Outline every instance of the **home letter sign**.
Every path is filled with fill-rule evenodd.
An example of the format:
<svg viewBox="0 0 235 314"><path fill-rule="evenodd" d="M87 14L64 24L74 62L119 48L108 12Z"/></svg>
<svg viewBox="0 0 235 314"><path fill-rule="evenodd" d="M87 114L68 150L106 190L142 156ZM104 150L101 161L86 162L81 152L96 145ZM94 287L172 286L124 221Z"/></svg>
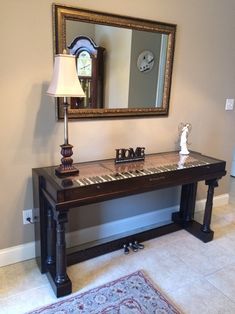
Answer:
<svg viewBox="0 0 235 314"><path fill-rule="evenodd" d="M129 162L136 161L144 160L145 156L145 148L143 147L138 147L134 150L133 148L126 149L122 148L120 149L116 149L116 156L115 163Z"/></svg>

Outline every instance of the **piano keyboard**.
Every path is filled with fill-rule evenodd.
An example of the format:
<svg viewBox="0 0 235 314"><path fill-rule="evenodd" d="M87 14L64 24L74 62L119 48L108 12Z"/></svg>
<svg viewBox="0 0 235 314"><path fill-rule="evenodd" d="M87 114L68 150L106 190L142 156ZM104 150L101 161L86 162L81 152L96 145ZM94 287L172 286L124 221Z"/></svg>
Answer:
<svg viewBox="0 0 235 314"><path fill-rule="evenodd" d="M155 174L167 172L169 171L180 170L187 168L190 168L202 166L209 164L209 163L202 161L196 161L192 162L189 162L179 166L179 164L174 164L161 166L157 167L153 167L145 169L139 169L128 171L121 172L111 173L107 175L93 176L86 178L85 177L79 178L75 180L79 186L87 186L89 185L102 183L132 178L135 177L150 175Z"/></svg>

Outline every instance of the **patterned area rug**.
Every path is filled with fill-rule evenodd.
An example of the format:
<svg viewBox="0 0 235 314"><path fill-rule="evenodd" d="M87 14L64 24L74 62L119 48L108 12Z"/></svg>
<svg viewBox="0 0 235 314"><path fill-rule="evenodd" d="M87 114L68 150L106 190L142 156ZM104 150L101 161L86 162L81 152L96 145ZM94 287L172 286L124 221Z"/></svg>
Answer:
<svg viewBox="0 0 235 314"><path fill-rule="evenodd" d="M145 276L142 271L139 271L86 292L69 297L61 301L33 311L27 314L178 314L180 313L153 285Z"/></svg>

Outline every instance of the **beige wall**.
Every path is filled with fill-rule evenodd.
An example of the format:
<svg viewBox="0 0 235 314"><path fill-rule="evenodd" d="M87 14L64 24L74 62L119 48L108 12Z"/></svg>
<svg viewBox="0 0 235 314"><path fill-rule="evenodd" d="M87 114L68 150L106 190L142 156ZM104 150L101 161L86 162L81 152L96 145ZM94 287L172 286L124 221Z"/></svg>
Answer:
<svg viewBox="0 0 235 314"><path fill-rule="evenodd" d="M131 40L132 34L131 30L113 27L109 27L101 25L96 25L96 43L101 46L105 48L105 62L104 73L105 77L104 84L104 108L117 108L117 103L119 108L128 108L129 77L129 71L126 69L130 69L131 45Z"/></svg>
<svg viewBox="0 0 235 314"><path fill-rule="evenodd" d="M115 147L145 146L148 153L172 150L176 148L177 132L178 124L182 121L192 122L193 128L190 140L192 149L227 160L229 170L231 165L232 151L235 141L235 112L226 112L224 108L225 98L235 98L235 73L234 69L235 59L235 0L180 0L176 1L164 0L150 0L145 3L141 0L116 1L112 0L86 1L64 0L56 2L90 9L174 23L178 24L170 109L169 118L130 119L121 119L102 121L83 121L70 123L70 139L74 146L74 161L81 161L99 159L113 156ZM31 168L59 163L59 146L63 138L63 125L55 120L54 102L45 93L51 77L53 62L51 1L14 0L1 2L0 36L1 40L0 75L1 104L0 125L1 159L0 168L1 172L0 201L1 218L0 223L0 249L33 240L33 226L22 226L22 210L33 207L32 194ZM220 182L217 194L228 193L228 176ZM200 197L205 197L202 191Z"/></svg>

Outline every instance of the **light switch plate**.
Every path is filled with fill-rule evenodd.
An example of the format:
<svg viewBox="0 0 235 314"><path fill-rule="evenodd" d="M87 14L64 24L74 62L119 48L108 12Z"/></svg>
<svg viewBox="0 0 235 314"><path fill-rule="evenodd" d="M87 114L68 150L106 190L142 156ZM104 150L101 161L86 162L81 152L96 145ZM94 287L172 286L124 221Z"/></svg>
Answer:
<svg viewBox="0 0 235 314"><path fill-rule="evenodd" d="M234 108L234 99L226 99L225 111L226 110L233 110Z"/></svg>

